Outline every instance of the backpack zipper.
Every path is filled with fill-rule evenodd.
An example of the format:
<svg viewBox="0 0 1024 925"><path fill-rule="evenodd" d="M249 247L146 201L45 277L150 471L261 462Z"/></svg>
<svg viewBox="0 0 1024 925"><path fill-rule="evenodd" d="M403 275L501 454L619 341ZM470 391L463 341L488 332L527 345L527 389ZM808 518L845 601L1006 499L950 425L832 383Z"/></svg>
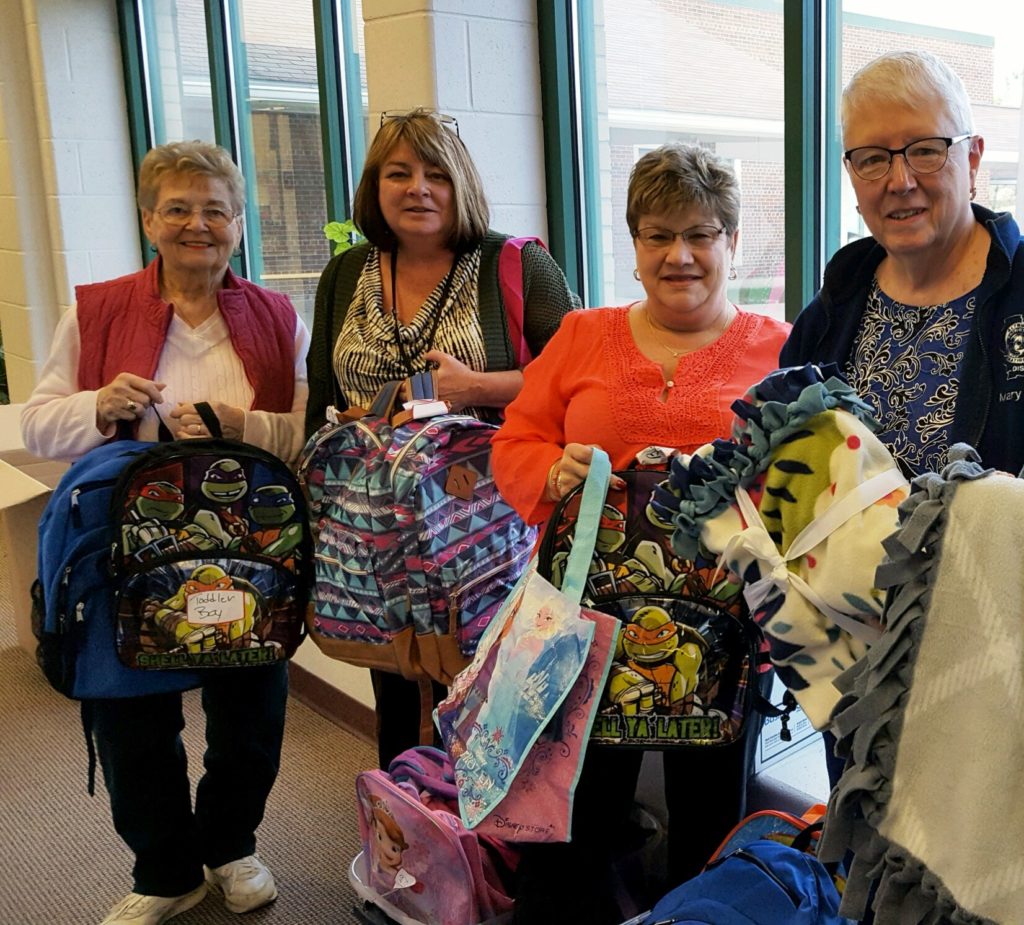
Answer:
<svg viewBox="0 0 1024 925"><path fill-rule="evenodd" d="M346 423L337 425L323 433L315 442L312 449L307 453L296 474L300 481L305 482L307 473L317 452L324 443L335 436L342 430L348 427L353 426L363 431L379 449L383 448L383 443L373 430L357 419Z"/></svg>
<svg viewBox="0 0 1024 925"><path fill-rule="evenodd" d="M405 457L411 450L422 431L412 437L401 449L396 455L390 466L389 473L389 481L393 489L395 473ZM447 418L453 422L457 422L462 423L466 422L483 423L472 417L467 415L451 415Z"/></svg>
<svg viewBox="0 0 1024 925"><path fill-rule="evenodd" d="M458 601L474 587L497 574L510 568L523 557L529 555L532 551L532 546L527 546L510 559L506 560L462 585L451 593L449 599L449 610L452 614L457 613Z"/></svg>

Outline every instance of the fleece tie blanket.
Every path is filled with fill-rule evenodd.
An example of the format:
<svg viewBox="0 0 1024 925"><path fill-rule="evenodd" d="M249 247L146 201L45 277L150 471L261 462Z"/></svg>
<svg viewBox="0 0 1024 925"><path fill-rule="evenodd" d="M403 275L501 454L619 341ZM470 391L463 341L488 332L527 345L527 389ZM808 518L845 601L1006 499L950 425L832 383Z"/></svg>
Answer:
<svg viewBox="0 0 1024 925"><path fill-rule="evenodd" d="M1024 922L1024 805L1020 792L1024 766L1024 571L1021 567L1021 525L1024 521L1024 481L982 469L975 451L960 444L949 451L950 464L939 474L929 473L915 479L911 496L900 509L901 530L886 542L888 557L877 573L880 586L890 588L884 633L865 658L837 681L844 692L832 722L848 765L831 798L819 855L826 862L854 853L841 913L860 919L875 883L875 925L1007 925Z"/></svg>
<svg viewBox="0 0 1024 925"><path fill-rule="evenodd" d="M737 416L731 441L719 440L673 462L669 480L658 489L652 502L652 515L674 527L673 546L681 557L693 559L701 547L719 558L720 566L744 582L744 594L753 615L765 632L773 665L816 729L824 728L840 695L832 681L857 661L880 632L883 596L875 586L875 572L883 557L882 540L898 527L897 506L908 495L908 485L885 446L873 435L877 426L867 405L836 374L835 367L803 367L776 371L732 405Z"/></svg>

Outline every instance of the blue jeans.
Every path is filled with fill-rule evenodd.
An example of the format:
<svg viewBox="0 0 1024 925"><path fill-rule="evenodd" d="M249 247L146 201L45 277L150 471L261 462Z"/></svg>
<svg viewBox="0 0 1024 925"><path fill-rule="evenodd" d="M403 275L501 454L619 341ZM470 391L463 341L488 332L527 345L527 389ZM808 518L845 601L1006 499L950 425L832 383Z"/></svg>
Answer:
<svg viewBox="0 0 1024 925"><path fill-rule="evenodd" d="M121 699L94 700L89 703L93 734L111 804L115 829L135 855L133 891L147 895L177 896L195 889L203 880L202 864L216 867L255 852L255 834L279 768L288 689L287 664L283 662L267 667L211 670L202 686L202 703L206 718L205 772L198 783L193 811L186 756L180 734L185 725L180 693Z"/></svg>

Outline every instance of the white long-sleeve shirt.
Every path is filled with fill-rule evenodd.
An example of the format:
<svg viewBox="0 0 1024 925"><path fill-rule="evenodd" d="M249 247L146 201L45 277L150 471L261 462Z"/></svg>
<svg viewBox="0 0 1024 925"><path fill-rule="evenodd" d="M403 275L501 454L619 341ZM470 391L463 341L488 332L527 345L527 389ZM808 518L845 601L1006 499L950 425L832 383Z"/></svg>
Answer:
<svg viewBox="0 0 1024 925"><path fill-rule="evenodd" d="M246 410L242 440L272 452L290 464L296 459L304 443L304 414L308 391L305 362L310 340L308 329L296 313L294 348L294 395L291 411L283 413L249 410L255 393L233 348L226 323L218 310L202 324L193 329L175 314L172 319L153 380L165 384L162 404L151 406L139 421L138 440L158 440L159 414L172 432L176 429L170 415L177 402L220 401ZM96 418L97 390L78 390L80 338L76 307L66 312L58 324L51 350L39 380L21 415L22 437L29 451L42 457L71 461L109 440L115 432L114 424L99 430Z"/></svg>

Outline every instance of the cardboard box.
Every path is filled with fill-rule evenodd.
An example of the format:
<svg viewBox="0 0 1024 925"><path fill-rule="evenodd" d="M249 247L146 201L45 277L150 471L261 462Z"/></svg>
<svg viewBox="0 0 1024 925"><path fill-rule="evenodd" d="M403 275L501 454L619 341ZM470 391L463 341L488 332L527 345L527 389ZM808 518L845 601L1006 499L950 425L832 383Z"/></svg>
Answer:
<svg viewBox="0 0 1024 925"><path fill-rule="evenodd" d="M30 587L36 576L37 532L38 522L52 489L67 468L67 464L38 458L27 452L21 442L19 421L21 405L0 406L0 546L7 569L11 596L10 609L13 614L17 639L20 646L34 654L35 642L31 627L31 610Z"/></svg>

